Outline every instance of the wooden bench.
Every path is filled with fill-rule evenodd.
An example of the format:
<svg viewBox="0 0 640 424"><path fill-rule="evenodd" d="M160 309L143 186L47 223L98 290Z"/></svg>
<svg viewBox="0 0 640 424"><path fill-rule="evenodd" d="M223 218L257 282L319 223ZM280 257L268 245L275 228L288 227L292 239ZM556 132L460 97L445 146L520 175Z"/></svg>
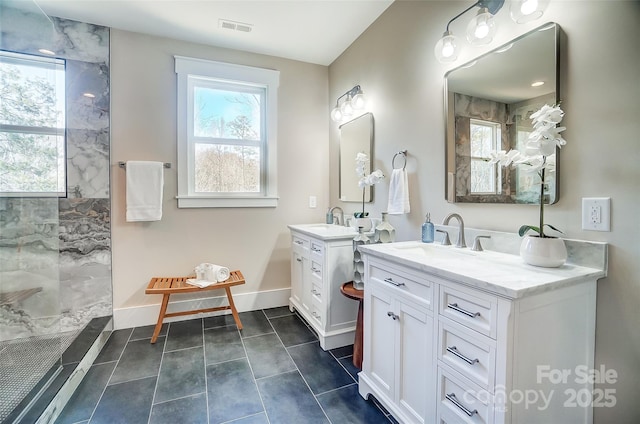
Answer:
<svg viewBox="0 0 640 424"><path fill-rule="evenodd" d="M163 298L157 323L155 327L151 341L152 345L156 342L162 326L164 318L227 310L231 310L238 330L242 330L242 325L231 294L230 287L238 285L244 284L245 280L243 275L240 270L230 271L230 276L227 280L202 288L190 284L185 280L196 277L155 277L151 279L145 291L146 294L162 294ZM217 307L193 310L178 312L166 313L170 295L184 293L190 293L220 289L225 289L229 305Z"/></svg>

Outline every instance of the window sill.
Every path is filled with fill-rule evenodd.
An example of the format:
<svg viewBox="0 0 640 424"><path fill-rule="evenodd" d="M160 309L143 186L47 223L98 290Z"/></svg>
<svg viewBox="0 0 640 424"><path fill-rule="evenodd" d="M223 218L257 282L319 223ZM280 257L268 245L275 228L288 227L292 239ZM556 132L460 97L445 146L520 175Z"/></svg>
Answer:
<svg viewBox="0 0 640 424"><path fill-rule="evenodd" d="M178 204L178 208L233 208L256 207L277 207L279 197L216 197L194 196L177 196Z"/></svg>

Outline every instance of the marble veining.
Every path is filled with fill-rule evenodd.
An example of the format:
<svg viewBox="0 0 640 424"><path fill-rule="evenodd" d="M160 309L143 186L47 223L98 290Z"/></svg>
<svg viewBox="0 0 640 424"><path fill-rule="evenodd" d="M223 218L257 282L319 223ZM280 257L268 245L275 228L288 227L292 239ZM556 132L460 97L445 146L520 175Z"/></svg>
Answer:
<svg viewBox="0 0 640 424"><path fill-rule="evenodd" d="M47 18L37 9L29 8L30 2L17 2L20 8L9 7L9 3L0 3L1 49L40 55L38 49L47 48L66 61L65 81L67 134L66 138L68 199L0 199L0 260L0 290L4 292L17 289L15 285L42 287L42 291L18 303L1 306L0 311L0 334L2 338L25 337L59 331L81 329L91 318L111 314L112 305L109 178L110 160L110 133L109 28L55 17ZM95 97L85 97L83 93L92 93Z"/></svg>

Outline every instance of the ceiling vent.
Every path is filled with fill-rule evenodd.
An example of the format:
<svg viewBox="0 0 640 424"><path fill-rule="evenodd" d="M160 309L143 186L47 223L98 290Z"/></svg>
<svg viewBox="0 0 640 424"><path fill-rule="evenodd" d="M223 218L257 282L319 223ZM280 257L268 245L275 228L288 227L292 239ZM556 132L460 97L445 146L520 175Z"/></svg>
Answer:
<svg viewBox="0 0 640 424"><path fill-rule="evenodd" d="M233 30L248 33L252 31L252 27L253 25L245 23L237 22L224 19L219 19L219 28Z"/></svg>

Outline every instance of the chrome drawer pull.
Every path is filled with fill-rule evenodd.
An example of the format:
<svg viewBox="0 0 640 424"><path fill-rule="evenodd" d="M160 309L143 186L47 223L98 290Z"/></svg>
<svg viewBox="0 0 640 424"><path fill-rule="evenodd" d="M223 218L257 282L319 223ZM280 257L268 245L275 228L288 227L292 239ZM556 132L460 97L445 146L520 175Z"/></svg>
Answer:
<svg viewBox="0 0 640 424"><path fill-rule="evenodd" d="M312 266L312 270L314 273L318 273L322 270L314 267L313 268Z"/></svg>
<svg viewBox="0 0 640 424"><path fill-rule="evenodd" d="M313 246L311 250L314 252L321 252L321 249L314 247Z"/></svg>
<svg viewBox="0 0 640 424"><path fill-rule="evenodd" d="M472 411L467 408L458 401L455 395L455 393L445 394L446 399L453 403L456 406L460 409L467 415L471 417L479 412L475 409Z"/></svg>
<svg viewBox="0 0 640 424"><path fill-rule="evenodd" d="M450 303L446 305L448 306L447 307L463 314L468 316L472 318L475 318L481 315L480 312L477 312L473 313L459 307L457 303Z"/></svg>
<svg viewBox="0 0 640 424"><path fill-rule="evenodd" d="M399 316L394 314L394 313L390 311L386 314L394 320L396 320L400 317Z"/></svg>
<svg viewBox="0 0 640 424"><path fill-rule="evenodd" d="M301 245L304 243L302 241L298 240L296 240L295 243L299 245Z"/></svg>
<svg viewBox="0 0 640 424"><path fill-rule="evenodd" d="M384 282L386 282L399 287L400 286L404 286L405 284L401 282L396 282L390 277L385 279L384 278Z"/></svg>
<svg viewBox="0 0 640 424"><path fill-rule="evenodd" d="M458 351L456 346L451 346L453 347L447 347L446 350L464 361L471 365L473 365L480 362L477 358L472 360L462 354Z"/></svg>
<svg viewBox="0 0 640 424"><path fill-rule="evenodd" d="M302 259L301 258L297 258L295 259L299 262L302 262Z"/></svg>

